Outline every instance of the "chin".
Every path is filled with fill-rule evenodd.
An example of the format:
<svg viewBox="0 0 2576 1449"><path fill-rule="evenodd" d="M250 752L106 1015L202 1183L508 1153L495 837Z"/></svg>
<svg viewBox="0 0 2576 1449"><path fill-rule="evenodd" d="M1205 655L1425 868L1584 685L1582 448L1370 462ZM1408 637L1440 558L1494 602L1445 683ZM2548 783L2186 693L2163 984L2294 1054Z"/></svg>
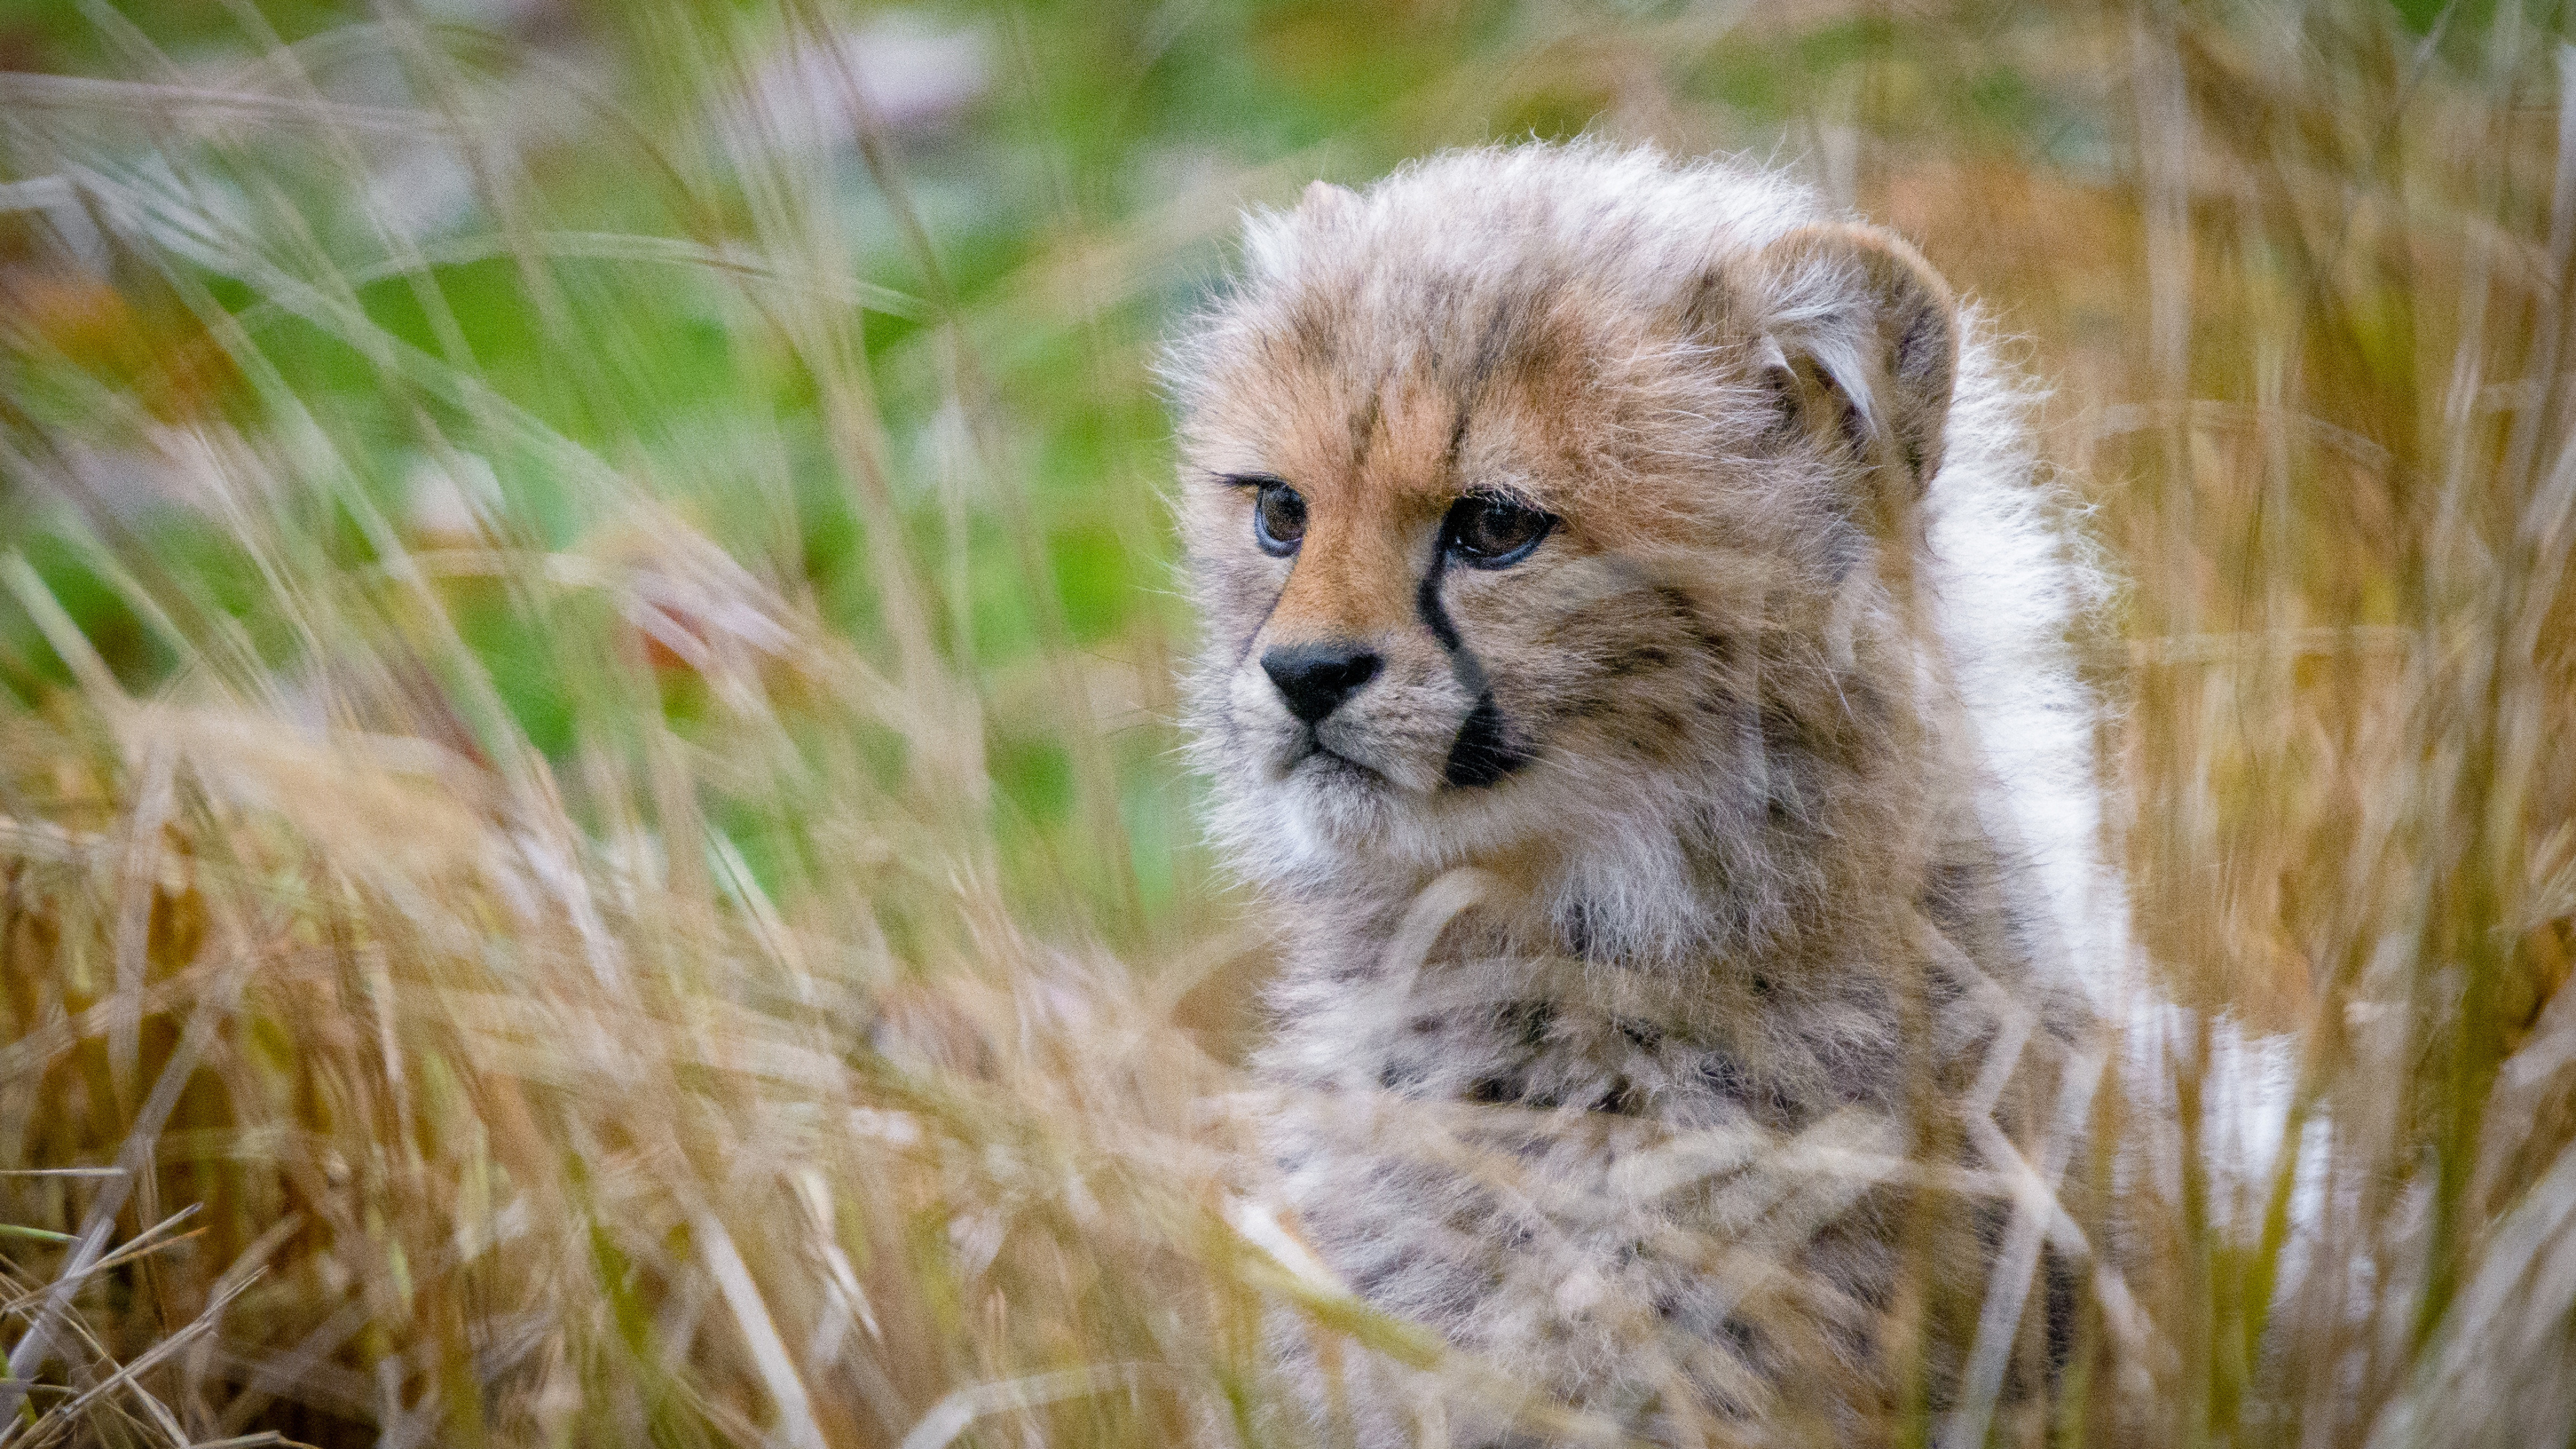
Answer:
<svg viewBox="0 0 2576 1449"><path fill-rule="evenodd" d="M1299 834L1340 851L1367 850L1373 843L1382 841L1407 813L1405 794L1379 772L1339 755L1317 752L1300 761L1266 791L1276 811L1291 821Z"/></svg>
<svg viewBox="0 0 2576 1449"><path fill-rule="evenodd" d="M1393 863L1410 855L1405 846L1423 833L1420 824L1425 801L1370 768L1340 756L1318 752L1282 769L1276 766L1231 771L1210 822L1240 866L1253 876L1281 880L1341 875L1354 865Z"/></svg>
<svg viewBox="0 0 2576 1449"><path fill-rule="evenodd" d="M1509 848L1549 833L1551 810L1544 782L1514 777L1489 787L1409 789L1376 772L1342 761L1310 774L1305 766L1275 789L1303 844L1334 859L1368 861L1432 870L1467 864L1485 852Z"/></svg>
<svg viewBox="0 0 2576 1449"><path fill-rule="evenodd" d="M1271 742L1269 758L1257 765L1237 757L1213 823L1249 873L1278 879L1346 874L1352 869L1442 870L1563 834L1570 823L1597 819L1598 800L1585 800L1579 782L1565 777L1544 756L1492 785L1462 788L1439 783L1443 755L1429 751L1420 758L1368 759L1283 737Z"/></svg>

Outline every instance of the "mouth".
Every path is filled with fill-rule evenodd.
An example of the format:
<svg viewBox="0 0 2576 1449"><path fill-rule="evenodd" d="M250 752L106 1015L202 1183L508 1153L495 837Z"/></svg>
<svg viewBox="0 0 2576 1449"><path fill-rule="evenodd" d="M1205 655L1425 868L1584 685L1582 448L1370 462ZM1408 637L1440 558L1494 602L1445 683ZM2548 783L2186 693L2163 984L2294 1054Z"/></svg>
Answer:
<svg viewBox="0 0 2576 1449"><path fill-rule="evenodd" d="M1282 779L1302 772L1321 780L1342 780L1384 786L1389 783L1380 772L1332 749L1323 743L1314 730L1307 729L1278 772Z"/></svg>

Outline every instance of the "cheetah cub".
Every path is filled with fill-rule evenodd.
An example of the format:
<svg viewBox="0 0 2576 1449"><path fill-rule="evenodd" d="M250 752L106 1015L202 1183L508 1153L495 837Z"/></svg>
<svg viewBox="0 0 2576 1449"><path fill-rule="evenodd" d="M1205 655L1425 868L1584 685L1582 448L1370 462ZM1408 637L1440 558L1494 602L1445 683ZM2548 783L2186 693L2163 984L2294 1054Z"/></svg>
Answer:
<svg viewBox="0 0 2576 1449"><path fill-rule="evenodd" d="M1176 343L1168 366L1182 414L1182 528L1204 637L1188 689L1215 837L1273 910L1288 945L1260 1070L1281 1093L1271 1141L1299 1231L1343 1282L1375 1306L1431 1326L1495 1373L1470 1389L1315 1344L1300 1322L1276 1334L1320 1431L1368 1445L1549 1443L1587 1423L1658 1443L1871 1441L2033 1402L2070 1314L2044 1263L2074 1232L2028 1185L2055 1183L2096 1073L2073 1070L2094 1019L2077 963L2096 958L2116 887L2097 864L2090 705L2063 638L2090 587L2058 505L2034 479L2023 386L1919 254L1778 174L1589 144L1453 152L1354 192L1317 184L1294 211L1252 218L1241 277Z"/></svg>

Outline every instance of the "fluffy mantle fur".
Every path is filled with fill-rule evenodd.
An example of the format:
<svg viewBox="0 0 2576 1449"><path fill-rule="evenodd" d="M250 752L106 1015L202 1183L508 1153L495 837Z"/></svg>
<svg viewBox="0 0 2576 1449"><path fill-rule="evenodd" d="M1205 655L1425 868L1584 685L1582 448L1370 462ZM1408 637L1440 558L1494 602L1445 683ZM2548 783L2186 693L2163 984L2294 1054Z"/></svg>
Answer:
<svg viewBox="0 0 2576 1449"><path fill-rule="evenodd" d="M1432 1325L1533 1391L1659 1442L1855 1439L2046 1372L2046 1295L2028 1264L2042 1226L1993 1183L2064 1163L2067 1061L2107 987L2084 964L2116 960L2117 887L2098 861L2092 706L2065 641L2094 588L2061 505L2036 474L2025 415L2032 399L1977 316L1901 240L1846 219L1781 174L1591 145L1462 151L1415 164L1359 194L1318 185L1295 210L1252 218L1240 278L1174 345L1168 370L1183 418L1181 516L1204 638L1188 683L1197 762L1213 785L1212 831L1289 943L1260 1071L1284 1091L1272 1141L1302 1234L1371 1303ZM1429 1416L1461 1444L1532 1442L1529 1404L1460 1402L1381 1364L1314 1362L1291 1325L1281 1349L1317 1409L1370 1445L1410 1442ZM1366 655L1366 680L1312 724L1283 701L1280 650ZM1478 499L1549 521L1534 550L1498 567L1456 545L1459 510ZM2028 1332L1990 1343L1999 1260L2026 1285ZM1254 513L1287 498L1294 539L1257 536Z"/></svg>

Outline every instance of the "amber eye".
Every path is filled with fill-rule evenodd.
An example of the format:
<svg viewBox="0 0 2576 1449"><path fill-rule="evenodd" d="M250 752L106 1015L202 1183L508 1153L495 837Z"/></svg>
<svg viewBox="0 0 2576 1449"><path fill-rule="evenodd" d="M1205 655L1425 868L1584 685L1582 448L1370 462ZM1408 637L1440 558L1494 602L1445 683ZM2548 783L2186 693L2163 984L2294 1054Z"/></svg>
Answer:
<svg viewBox="0 0 2576 1449"><path fill-rule="evenodd" d="M1494 494L1469 494L1452 505L1443 526L1451 555L1475 567L1505 568L1526 558L1556 523L1554 516Z"/></svg>
<svg viewBox="0 0 2576 1449"><path fill-rule="evenodd" d="M1273 479L1259 483L1253 514L1253 530L1257 544L1268 554L1284 557L1295 552L1306 531L1308 510L1302 496L1286 483Z"/></svg>

